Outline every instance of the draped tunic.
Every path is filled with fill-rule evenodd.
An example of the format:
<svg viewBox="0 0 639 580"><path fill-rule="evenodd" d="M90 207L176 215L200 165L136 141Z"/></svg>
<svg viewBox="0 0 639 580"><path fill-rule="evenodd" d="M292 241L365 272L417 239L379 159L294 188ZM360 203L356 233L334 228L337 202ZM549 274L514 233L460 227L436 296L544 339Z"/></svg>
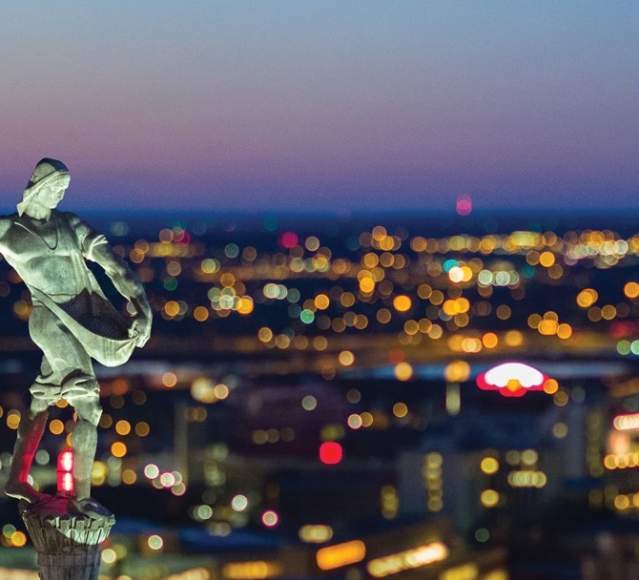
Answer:
<svg viewBox="0 0 639 580"><path fill-rule="evenodd" d="M34 220L16 214L0 220L0 252L23 280L31 293L34 306L43 306L53 313L81 343L91 357L108 366L116 366L127 361L135 346L135 337L128 337L128 321L116 311L106 298L99 284L87 265L86 260L94 261L101 265L120 293L128 298L145 295L141 284L126 265L114 255L104 235L97 233L73 213L53 210L49 221L34 225Z"/></svg>

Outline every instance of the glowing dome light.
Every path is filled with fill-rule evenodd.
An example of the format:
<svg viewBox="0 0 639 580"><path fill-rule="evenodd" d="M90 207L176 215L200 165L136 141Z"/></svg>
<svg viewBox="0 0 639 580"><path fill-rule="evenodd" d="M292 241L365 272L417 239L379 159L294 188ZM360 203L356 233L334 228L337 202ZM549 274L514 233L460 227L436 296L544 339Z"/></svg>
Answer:
<svg viewBox="0 0 639 580"><path fill-rule="evenodd" d="M477 386L483 390L498 390L503 396L512 397L518 397L523 396L526 392L543 390L544 384L549 378L539 370L527 364L516 362L509 362L497 365L482 373L477 378Z"/></svg>

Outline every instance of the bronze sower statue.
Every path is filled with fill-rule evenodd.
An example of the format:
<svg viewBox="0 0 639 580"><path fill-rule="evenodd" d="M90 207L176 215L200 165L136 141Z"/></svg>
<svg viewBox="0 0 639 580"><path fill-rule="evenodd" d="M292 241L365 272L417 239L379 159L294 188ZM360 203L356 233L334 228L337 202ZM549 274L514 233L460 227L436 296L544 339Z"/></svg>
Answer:
<svg viewBox="0 0 639 580"><path fill-rule="evenodd" d="M64 398L75 409L76 423L73 435L75 498L70 505L77 514L94 518L105 512L91 497L91 473L97 445L97 427L102 411L99 398L99 387L92 364L92 358L112 367L127 361L135 347L143 347L150 335L152 312L143 287L131 270L113 253L105 237L96 233L73 213L61 212L56 209L70 183L69 169L59 160L44 158L37 165L14 215L0 217L0 253L21 277L31 293L33 306L29 321L29 335L43 353L40 373L30 388L31 407L20 422L6 494L36 505L50 497L35 490L29 482L31 466L46 426L49 407ZM131 321L120 315L107 300L87 265L87 260L100 264L135 315Z"/></svg>

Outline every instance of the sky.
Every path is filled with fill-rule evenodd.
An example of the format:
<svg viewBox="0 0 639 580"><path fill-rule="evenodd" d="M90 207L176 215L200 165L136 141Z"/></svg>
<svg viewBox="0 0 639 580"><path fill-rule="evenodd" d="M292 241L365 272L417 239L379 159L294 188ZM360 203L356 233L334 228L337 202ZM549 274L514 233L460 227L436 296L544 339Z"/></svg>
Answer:
<svg viewBox="0 0 639 580"><path fill-rule="evenodd" d="M437 209L452 207L458 195L471 194L475 208L639 208L639 3L634 1L544 0L252 0L112 0L108 2L25 0L0 3L0 208L14 206L37 160L46 155L64 160L71 169L72 183L65 202L66 207L106 209L280 210Z"/></svg>

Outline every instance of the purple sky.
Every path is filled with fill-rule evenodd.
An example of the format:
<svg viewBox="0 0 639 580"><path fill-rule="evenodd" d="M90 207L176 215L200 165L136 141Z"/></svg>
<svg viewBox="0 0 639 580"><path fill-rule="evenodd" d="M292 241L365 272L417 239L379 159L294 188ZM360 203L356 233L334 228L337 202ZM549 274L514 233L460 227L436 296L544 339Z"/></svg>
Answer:
<svg viewBox="0 0 639 580"><path fill-rule="evenodd" d="M3 3L0 12L0 207L9 208L15 203L36 161L44 155L60 158L71 167L73 182L65 207L256 209L414 208L451 207L458 193L472 193L476 207L639 207L639 2L533 1L321 0L222 1L114 0L99 2L23 0Z"/></svg>

